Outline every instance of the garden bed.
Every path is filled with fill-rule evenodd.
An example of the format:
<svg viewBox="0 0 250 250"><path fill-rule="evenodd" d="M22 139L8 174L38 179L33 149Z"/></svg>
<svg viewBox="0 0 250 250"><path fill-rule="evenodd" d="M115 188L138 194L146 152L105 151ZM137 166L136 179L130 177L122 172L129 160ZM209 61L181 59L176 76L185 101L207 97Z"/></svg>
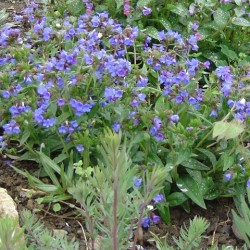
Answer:
<svg viewBox="0 0 250 250"><path fill-rule="evenodd" d="M179 237L180 229L184 222L187 226L189 224L189 220L194 218L194 216L201 216L207 219L210 224L204 236L202 247L206 249L217 242L219 246L223 245L237 247L241 247L244 242L236 237L232 229L232 220L231 209L235 209L235 207L232 199L225 198L212 201L207 203L207 210L202 209L199 207L194 205L190 213L187 213L182 209L178 207L173 208L171 212L171 226L167 226L164 222L160 222L160 223L151 227L143 232L143 246L147 249L155 249L154 246L150 232L152 232L160 237L164 237L168 234L169 243L174 246L174 243L171 236ZM29 193L30 187L27 181L27 179L15 172L6 162L6 160L0 160L0 186L7 189L8 192L17 204L17 208L20 213L24 209L28 209L38 216L45 225L51 230L55 229L60 230L65 230L69 238L75 237L80 243L80 249L85 249L85 243L81 228L77 222L77 219L74 214L69 214L73 210L62 204L62 211L59 213L54 213L48 205L42 205L37 203L35 198L29 198ZM28 171L32 172L37 170L37 166L29 162L26 162L21 164L14 164ZM71 219L66 218L71 216Z"/></svg>
<svg viewBox="0 0 250 250"><path fill-rule="evenodd" d="M79 205L79 192L76 185L80 185L91 190L92 186L87 186L95 176L99 175L98 166L104 173L109 166L100 161L105 162L105 154L115 143L105 144L106 140L99 142L100 136L97 131L105 126L114 130L112 135L106 131L104 138L113 138L114 142L120 142L113 152L117 152L116 156L123 152L125 161L119 167L126 166L123 175L133 177L132 185L127 183L118 175L117 180L128 186L126 192L129 206L133 205L132 201L136 195L136 187L145 195L145 199L136 209L140 211L138 215L147 214L150 226L143 226L143 217L138 216L132 219L133 223L138 220L138 228L145 227L139 238L138 243L148 250L156 248L151 232L161 239L167 236L167 241L170 246L176 246L173 237L179 237L181 229L197 216L207 219L209 226L203 236L200 247L206 249L212 246L230 246L239 248L243 247L244 241L242 241L238 231L234 225L231 211L236 209L232 198L215 198L221 195L232 196L244 186L250 187L250 182L243 166L247 165L248 159L248 153L236 149L235 145L231 142L243 134L247 136L246 127L242 118L250 111L244 99L227 102L228 83L235 93L237 92L230 67L213 62L214 73L208 69L211 61L199 61L195 59L199 57L197 42L201 39L200 33L196 33L197 25L193 27L189 38L183 38L177 32L157 33L145 29L141 36L145 38L143 51L136 53L136 47L133 43L136 39L138 30L130 27L123 30L123 35L119 37L119 25L114 25L114 40L110 39L110 45L106 39L95 44L96 40L101 39L104 34L92 32L96 37L88 37L86 30L82 31L84 39L77 36L71 23L77 24L76 17L71 17L61 25L59 19L64 15L58 11L48 18L49 22L54 18L58 22L55 26L56 32L52 30L51 26L44 28L46 22L42 15L38 17L38 21L31 33L37 39L34 43L30 35L20 40L20 45L27 41L27 47L19 54L17 49L10 50L10 56L12 52L16 54L10 61L13 65L31 48L30 59L16 70L21 74L15 80L15 84L21 80L27 90L28 96L35 92L38 106L45 104L41 109L31 110L35 108L29 103L25 107L25 96L17 84L13 89L8 84L8 79L4 76L2 82L6 81L6 90L1 90L2 97L7 99L20 93L22 103L19 99L11 108L6 106L3 117L8 120L8 109L13 117L3 125L6 134L0 134L3 149L5 141L9 143L9 147L6 152L4 150L0 162L0 187L6 188L17 204L18 212L28 209L39 218L50 230L66 233L69 239L76 238L80 244L79 249L86 249L86 231L89 240L91 234L89 224L71 207ZM73 199L64 203L64 198L55 204L59 208L57 212L53 202L40 204L39 199L46 193L32 189L26 179L10 167L10 163L22 171L28 171L31 175L42 166L43 172L48 177L42 177L41 181L48 190L63 190L59 196L65 197L72 195ZM151 188L145 188L141 183L146 180L150 182L158 166L168 178L158 181L164 183L164 188L159 184L161 192L150 196ZM85 40L92 39L94 51L103 47L110 53L114 53L114 57L99 53L95 60L103 60L94 72L88 71L96 61L91 61L91 54L84 54L89 43L85 44ZM8 161L5 154L17 153L15 146L18 140L30 150L22 162ZM6 8L10 16L6 21L13 22L12 14L20 14L25 4L21 2L0 1L0 8ZM21 27L23 22L26 32L30 28L34 18L31 14L33 10L28 9L23 20L21 16L16 17L16 22L13 27ZM123 50L112 51L112 42L118 37L122 39L127 36L128 40L119 46L124 46L127 57L122 56ZM77 55L82 48L85 65L79 66L79 72L71 78L67 74L78 67ZM168 226L163 220L168 220L169 214L160 209L159 202L155 201L155 197L163 197L160 201L166 202L166 208L170 209L171 221ZM121 136L120 130L125 132L129 142L131 152L123 151L123 139L117 137ZM100 17L87 15L78 20L79 27L85 18L94 27L99 25L95 18ZM176 78L164 69L160 75L157 60L167 60L163 66L174 71ZM207 89L209 79L206 75L212 78L211 83L216 91L211 92L212 107L210 107L210 94L202 96ZM98 77L103 74L107 84L101 91L96 86ZM40 53L53 38L56 45L56 50L51 46L44 50L44 58L40 59ZM20 30L14 30L8 34L11 42L19 35ZM165 58L160 55L163 47L170 41L174 43L167 48ZM170 77L176 81L176 88L170 89L167 82ZM166 39L166 44L161 48L151 43L151 39L160 43ZM57 40L63 34L67 38L57 48ZM215 105L224 98L225 113L221 108ZM64 76L69 85L65 86L65 91L61 91ZM24 161L35 156L40 166L30 161ZM204 98L204 114L197 114L201 107ZM64 24L68 34L58 32ZM16 136L22 129L26 131L22 138ZM116 104L121 100L123 95L127 97L127 102ZM126 78L128 73L129 83L127 86L121 79ZM32 131L26 128L26 124L39 129ZM55 98L50 107L46 102L52 97ZM92 193L102 200L105 195L99 197L98 187L96 192ZM28 84L32 83L32 75L37 77L30 89ZM16 117L25 116L27 111L27 118L16 121ZM150 14L149 8L143 7L143 13ZM244 141L239 140L237 146L246 146ZM147 204L155 205L153 212L148 208ZM216 84L221 85L221 92L217 92ZM63 66L58 65L61 59L66 60ZM54 78L58 72L62 73L63 77ZM46 77L53 79L45 86ZM90 113L89 120L80 118ZM41 187L38 179L33 179L34 183ZM92 11L91 5L87 5L86 11ZM36 74L38 69L43 69L43 74ZM108 188L115 182L111 177ZM74 48L75 44L78 38L80 46ZM56 197L58 193L51 191L52 197ZM153 216L157 217L157 222L153 224ZM126 92L131 82L131 92ZM132 112L124 112L130 106ZM29 147L29 142L33 140L30 145L34 146L34 150ZM75 55L69 53L73 47ZM101 18L108 20L105 13ZM162 83L157 86L153 85L158 81ZM137 69L131 72L131 65ZM134 231L137 238L139 229ZM232 56L224 46L224 51ZM91 112L92 108L96 113L92 116ZM86 197L86 201L91 195L91 191ZM33 60L33 56L37 59L36 65ZM43 138L49 138L50 143L46 144L48 142ZM152 86L146 87L151 80ZM138 6L138 10L142 11L142 6ZM55 78L59 86L54 85ZM220 120L216 121L220 111ZM66 168L62 167L64 163L68 164ZM104 221L99 221L101 225L105 225ZM181 64L175 67L176 61ZM110 84L109 80L117 79ZM92 197L93 204L97 199ZM136 167L134 173L131 166ZM21 129L18 123L23 123ZM76 186L72 187L70 180ZM34 63L35 67L28 68ZM95 73L96 79L91 77ZM64 97L68 99L66 105ZM29 101L35 105L36 101ZM102 152L101 144L105 148ZM189 50L195 53L190 55ZM227 129L221 130L224 125ZM65 177L71 176L68 181ZM29 124L26 119L31 119ZM145 190L150 190L148 195ZM147 194L151 199L146 199ZM90 89L93 82L93 90ZM73 99L75 93L77 99ZM14 133L14 139L10 138ZM157 183L153 187L158 188ZM191 212L185 212L183 208ZM138 109L141 104L142 110ZM2 57L7 61L10 59ZM84 28L89 29L90 25ZM159 216L163 217L158 221ZM151 63L155 63L154 68ZM112 67L117 69L112 71ZM16 71L11 71L15 75ZM30 91L34 87L34 92ZM59 98L61 93L63 98ZM179 104L184 106L179 108ZM151 153L151 149L156 151ZM79 159L84 159L82 163ZM146 189L142 191L142 186ZM163 177L159 174L158 178ZM241 186L237 185L238 181ZM193 78L189 77L189 73ZM59 93L59 97L55 96ZM56 134L53 125L56 129Z"/></svg>

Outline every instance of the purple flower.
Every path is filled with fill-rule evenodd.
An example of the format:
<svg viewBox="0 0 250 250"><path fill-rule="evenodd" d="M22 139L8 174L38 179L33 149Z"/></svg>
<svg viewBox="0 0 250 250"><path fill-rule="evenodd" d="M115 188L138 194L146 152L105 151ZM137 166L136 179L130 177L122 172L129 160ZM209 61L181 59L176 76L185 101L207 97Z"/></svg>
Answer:
<svg viewBox="0 0 250 250"><path fill-rule="evenodd" d="M244 110L246 103L246 101L243 97L240 101L236 102L235 106L237 110Z"/></svg>
<svg viewBox="0 0 250 250"><path fill-rule="evenodd" d="M3 128L6 134L10 135L15 134L19 134L20 132L20 128L18 124L17 124L15 120L12 120L8 123L3 125Z"/></svg>
<svg viewBox="0 0 250 250"><path fill-rule="evenodd" d="M132 107L138 107L139 105L138 101L135 99L133 99L130 104L131 104Z"/></svg>
<svg viewBox="0 0 250 250"><path fill-rule="evenodd" d="M72 98L71 98L69 103L73 109L74 109L75 113L76 116L80 116L84 114L84 113L88 113L90 112L92 107L93 107L93 104L87 103L83 104L83 103Z"/></svg>
<svg viewBox="0 0 250 250"><path fill-rule="evenodd" d="M197 31L197 30L199 27L200 26L196 23L192 23L192 27L191 25L192 29L192 30Z"/></svg>
<svg viewBox="0 0 250 250"><path fill-rule="evenodd" d="M160 132L158 132L155 136L156 140L159 141L163 141L164 139L164 134Z"/></svg>
<svg viewBox="0 0 250 250"><path fill-rule="evenodd" d="M136 87L143 87L147 85L148 83L148 78L146 77L139 76L139 78L136 84Z"/></svg>
<svg viewBox="0 0 250 250"><path fill-rule="evenodd" d="M151 219L151 221L155 224L159 223L160 221L160 217L156 215L153 215Z"/></svg>
<svg viewBox="0 0 250 250"><path fill-rule="evenodd" d="M149 227L151 223L151 219L149 217L145 217L144 219L143 217L141 224L143 228L148 228Z"/></svg>
<svg viewBox="0 0 250 250"><path fill-rule="evenodd" d="M68 133L68 126L62 125L58 128L58 132L61 134L64 134Z"/></svg>
<svg viewBox="0 0 250 250"><path fill-rule="evenodd" d="M250 178L249 178L246 184L247 188L249 188L250 190Z"/></svg>
<svg viewBox="0 0 250 250"><path fill-rule="evenodd" d="M2 97L6 99L9 98L11 97L9 96L11 96L9 91L7 90L3 90L1 94L2 94Z"/></svg>
<svg viewBox="0 0 250 250"><path fill-rule="evenodd" d="M80 152L84 151L84 146L82 144L78 144L76 147L77 151Z"/></svg>
<svg viewBox="0 0 250 250"><path fill-rule="evenodd" d="M65 104L65 100L63 98L59 98L61 99L58 99L57 104L59 107L62 106L66 105Z"/></svg>
<svg viewBox="0 0 250 250"><path fill-rule="evenodd" d="M209 61L205 61L203 64L203 66L207 69L209 69L210 65L210 62Z"/></svg>
<svg viewBox="0 0 250 250"><path fill-rule="evenodd" d="M117 122L115 122L112 126L113 130L117 133L118 133L121 127L121 125Z"/></svg>
<svg viewBox="0 0 250 250"><path fill-rule="evenodd" d="M180 119L178 115L171 115L170 117L170 121L174 123L177 123L179 120Z"/></svg>
<svg viewBox="0 0 250 250"><path fill-rule="evenodd" d="M195 51L197 51L199 47L198 48L197 41L197 37L195 35L191 35L188 40L189 45L191 45L191 49Z"/></svg>
<svg viewBox="0 0 250 250"><path fill-rule="evenodd" d="M141 102L145 101L146 95L147 94L141 93L140 92L137 96L140 102L141 100Z"/></svg>
<svg viewBox="0 0 250 250"><path fill-rule="evenodd" d="M138 188L139 187L141 186L142 182L142 178L137 178L135 175L133 179L134 179L134 186Z"/></svg>
<svg viewBox="0 0 250 250"><path fill-rule="evenodd" d="M212 110L209 116L215 118L219 117L218 116L217 112L214 110Z"/></svg>
<svg viewBox="0 0 250 250"><path fill-rule="evenodd" d="M154 126L157 130L161 128L162 124L162 121L157 117L156 116L153 120L154 124Z"/></svg>
<svg viewBox="0 0 250 250"><path fill-rule="evenodd" d="M144 16L151 14L152 10L151 8L147 7L143 7L143 8L142 12Z"/></svg>
<svg viewBox="0 0 250 250"><path fill-rule="evenodd" d="M155 136L158 130L155 126L150 127L150 130L149 131L151 135Z"/></svg>
<svg viewBox="0 0 250 250"><path fill-rule="evenodd" d="M47 41L51 38L53 31L51 27L46 27L45 29L44 27L43 34L43 40L46 41Z"/></svg>
<svg viewBox="0 0 250 250"><path fill-rule="evenodd" d="M48 128L54 126L56 122L56 118L47 118L49 119L44 119L42 123L42 126L46 128Z"/></svg>
<svg viewBox="0 0 250 250"><path fill-rule="evenodd" d="M112 102L117 100L121 98L123 93L124 92L120 89L116 88L108 88L106 87L104 91L104 96L107 102Z"/></svg>
<svg viewBox="0 0 250 250"><path fill-rule="evenodd" d="M225 174L224 173L224 177L226 181L230 181L232 178L233 174L230 172Z"/></svg>
<svg viewBox="0 0 250 250"><path fill-rule="evenodd" d="M156 202L156 204L164 200L164 195L163 194L159 194L157 195L152 199L155 204Z"/></svg>

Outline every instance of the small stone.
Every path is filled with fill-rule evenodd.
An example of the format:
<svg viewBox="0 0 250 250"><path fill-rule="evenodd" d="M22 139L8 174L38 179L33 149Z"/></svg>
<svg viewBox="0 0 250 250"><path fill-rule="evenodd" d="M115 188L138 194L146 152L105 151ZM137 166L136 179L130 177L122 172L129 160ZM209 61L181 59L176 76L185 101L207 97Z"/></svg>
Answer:
<svg viewBox="0 0 250 250"><path fill-rule="evenodd" d="M60 236L65 236L69 233L67 231L60 229L54 229L53 232L55 235Z"/></svg>

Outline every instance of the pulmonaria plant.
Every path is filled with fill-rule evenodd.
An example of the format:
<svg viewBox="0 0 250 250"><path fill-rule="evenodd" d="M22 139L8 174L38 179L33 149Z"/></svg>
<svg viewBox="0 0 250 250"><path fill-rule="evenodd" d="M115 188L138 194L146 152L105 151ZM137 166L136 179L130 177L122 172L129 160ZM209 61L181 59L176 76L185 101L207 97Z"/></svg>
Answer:
<svg viewBox="0 0 250 250"><path fill-rule="evenodd" d="M0 143L2 149L13 139L30 149L37 150L44 144L43 151L50 156L59 155L58 162L66 160L71 151L76 162L84 155L86 168L96 164L96 147L99 143L99 135L104 127L112 128L114 132L124 131L125 135L135 142L130 145L132 158L135 163L165 166L173 163L173 179L177 180L179 176L177 165L190 166L179 156L184 154L189 160L198 153L191 154L209 137L204 135L204 131L211 129L216 119L234 118L248 125L250 103L246 93L250 73L246 67L238 68L227 66L220 66L211 73L210 61L200 61L197 57L199 53L199 43L201 38L198 25L193 24L191 34L184 36L173 30L161 30L149 38L148 32L132 26L123 26L105 12L95 13L92 5L85 1L88 5L85 12L77 18L66 14L60 18L45 16L37 3L33 3L15 18L26 28L22 30L5 25L0 29L0 95L1 125L5 131ZM149 14L150 10L143 5L144 14ZM208 168L201 167L202 171Z"/></svg>

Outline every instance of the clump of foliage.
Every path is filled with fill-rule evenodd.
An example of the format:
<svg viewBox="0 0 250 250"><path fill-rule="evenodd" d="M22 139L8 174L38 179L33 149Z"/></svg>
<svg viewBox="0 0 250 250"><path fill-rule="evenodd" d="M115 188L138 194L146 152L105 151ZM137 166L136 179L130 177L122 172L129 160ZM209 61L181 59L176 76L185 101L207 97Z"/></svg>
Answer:
<svg viewBox="0 0 250 250"><path fill-rule="evenodd" d="M128 0L124 1L118 0L91 1L87 0L66 0L63 6L61 1L56 1L55 6L62 15L66 10L73 15L80 15L84 10L90 12L95 10L98 12L108 11L113 18L117 18L123 24L135 25L146 32L150 37L157 38L157 31L164 29L169 30L173 29L179 32L185 36L195 31L200 38L200 45L199 54L201 59L210 59L216 66L233 64L238 62L242 64L249 62L249 41L248 37L249 33L250 21L249 15L250 11L249 3L247 0L225 1L210 0L208 1L199 0L189 1L181 1L179 4L174 1L152 0Z"/></svg>
<svg viewBox="0 0 250 250"><path fill-rule="evenodd" d="M250 210L249 206L250 198L250 190L249 192L250 184L250 180L248 183L248 187L247 192L248 204L246 201L244 196L242 194L240 197L236 197L236 202L238 213L237 213L233 210L232 209L233 220L237 231L244 240L247 248L249 248L250 246L250 232L249 234L250 226Z"/></svg>
<svg viewBox="0 0 250 250"><path fill-rule="evenodd" d="M181 227L180 235L179 239L174 238L174 240L177 246L177 248L170 247L166 239L164 241L160 239L157 235L153 234L152 233L154 241L155 239L157 249L161 249L161 250L165 249L172 250L176 249L185 250L200 249L200 245L202 237L202 235L205 231L208 228L209 224L206 220L206 219L199 217L194 217L194 219L189 221L190 223L189 227L183 226L185 227Z"/></svg>
<svg viewBox="0 0 250 250"><path fill-rule="evenodd" d="M137 241L140 237L141 225L148 206L152 200L157 199L158 193L162 190L165 179L168 173L166 169L156 166L152 169L147 167L144 171L144 175L142 179L136 179L135 177L138 171L136 167L131 168L132 161L130 159L125 145L122 145L122 138L121 133L117 134L110 131L106 131L101 139L99 149L100 155L97 167L89 168L83 172L82 179L76 182L75 186L68 190L81 205L81 209L78 209L85 219L86 223L86 227L91 237L91 249L95 249L95 237L100 236L101 246L106 249L126 249L130 247L135 250ZM154 222L159 222L159 216L154 215ZM130 240L133 234L135 228L135 234L134 239Z"/></svg>
<svg viewBox="0 0 250 250"><path fill-rule="evenodd" d="M68 240L66 235L53 232L49 231L30 211L26 210L24 210L21 214L21 220L23 229L25 229L25 237L28 243L29 248L27 249L46 250L52 250L50 249L63 250L65 249L70 250L78 250L79 248L79 244L75 239L69 240ZM17 248L20 249L22 248Z"/></svg>
<svg viewBox="0 0 250 250"><path fill-rule="evenodd" d="M0 219L0 249L3 250L10 250L8 249L15 250L23 250L27 249L26 247L26 243L24 237L24 229L20 228L18 220L19 219L8 216L2 216Z"/></svg>

